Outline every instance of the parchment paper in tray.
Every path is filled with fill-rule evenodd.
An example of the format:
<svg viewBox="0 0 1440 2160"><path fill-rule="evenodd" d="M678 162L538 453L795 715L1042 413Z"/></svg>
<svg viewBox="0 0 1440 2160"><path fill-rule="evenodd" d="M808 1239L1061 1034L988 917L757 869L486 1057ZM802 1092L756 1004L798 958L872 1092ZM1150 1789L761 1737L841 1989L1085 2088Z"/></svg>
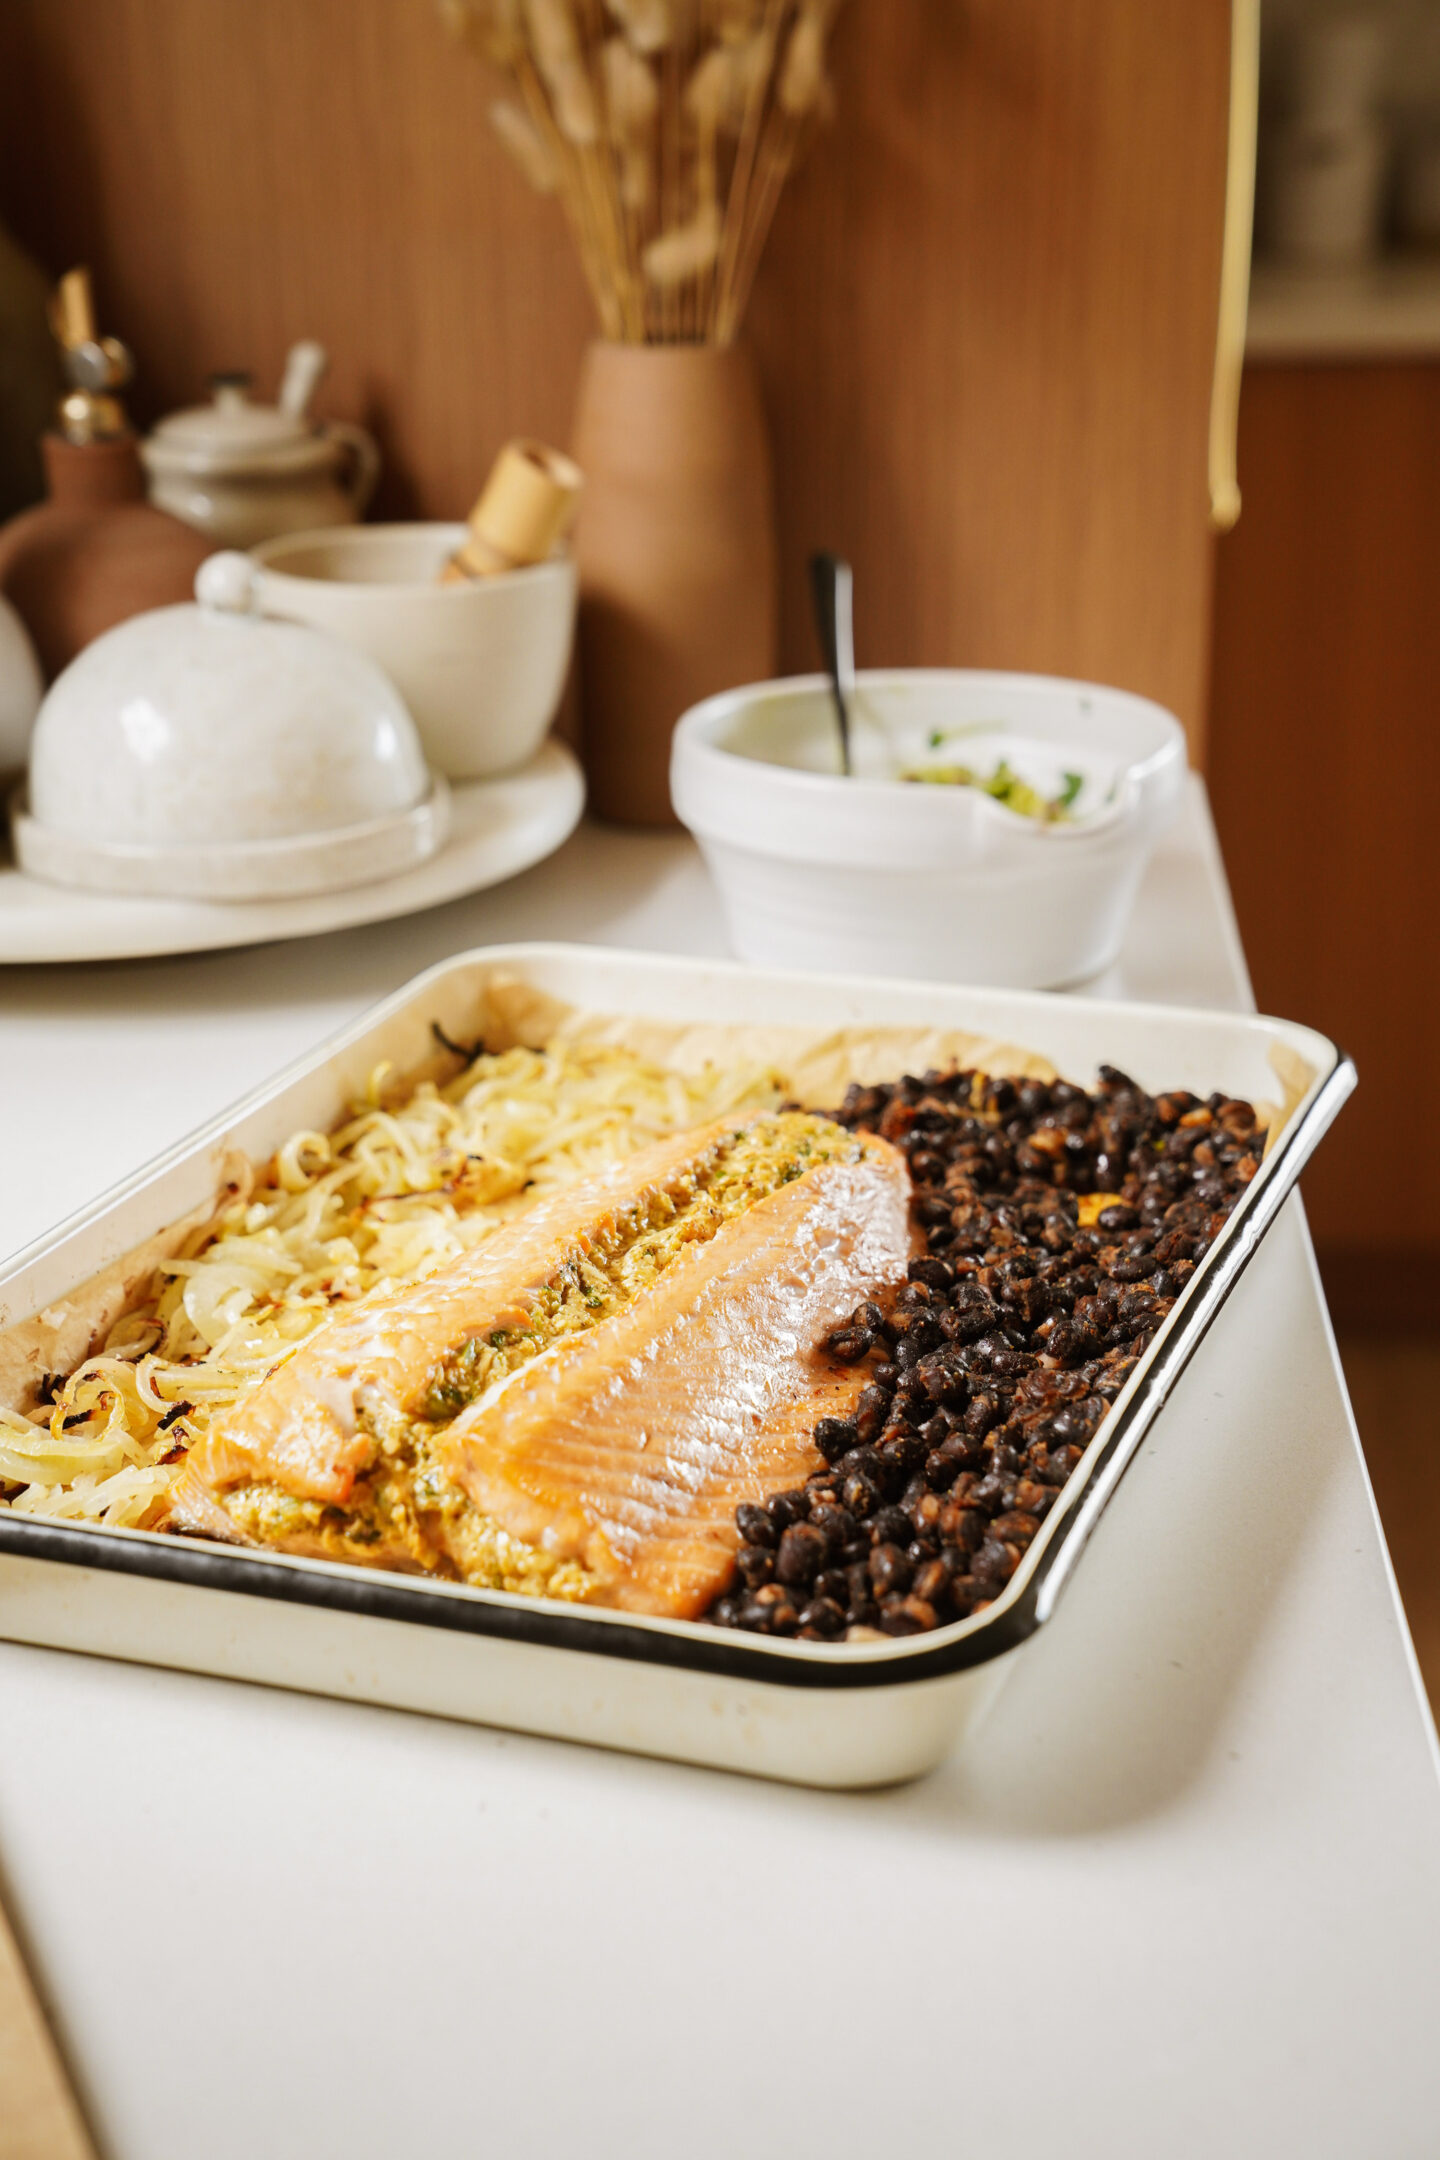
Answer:
<svg viewBox="0 0 1440 2160"><path fill-rule="evenodd" d="M619 1048L680 1073L692 1075L709 1067L743 1065L773 1070L784 1087L811 1107L836 1107L851 1083L871 1084L933 1069L976 1068L993 1073L1050 1080L1058 1076L1050 1061L1018 1045L955 1029L854 1027L823 1031L803 1027L678 1023L640 1016L583 1012L566 1006L514 976L496 976L486 987L480 1030L489 1049L581 1044Z"/></svg>
<svg viewBox="0 0 1440 2160"><path fill-rule="evenodd" d="M471 1038L493 1052L518 1046L585 1045L621 1048L676 1072L693 1074L710 1067L747 1067L774 1075L780 1092L813 1108L836 1108L851 1083L869 1084L933 1070L973 1068L999 1075L1054 1080L1057 1071L1049 1059L1012 1042L952 1028L850 1027L828 1030L795 1026L676 1022L640 1015L594 1013L563 1003L512 972L496 971L478 993ZM143 1301L156 1266L190 1241L192 1249L214 1209L204 1206L156 1235L68 1295L62 1303L0 1331L0 1406L27 1412L46 1374L67 1375L94 1350L121 1316ZM1293 1051L1277 1045L1270 1054L1282 1089L1280 1105L1255 1104L1269 1128L1268 1150L1315 1077L1312 1068ZM446 1082L460 1067L448 1050L392 1079L391 1100L402 1100L424 1079ZM244 1161L233 1154L225 1159L223 1175L233 1183L243 1179ZM344 1103L336 1105L336 1123L346 1114ZM1091 1073L1066 1076L1091 1083ZM276 1133L277 1148L289 1135Z"/></svg>
<svg viewBox="0 0 1440 2160"><path fill-rule="evenodd" d="M911 1074L959 1068L1050 1081L1060 1076L1050 1060L1015 1043L962 1030L938 1028L855 1027L824 1031L804 1027L679 1023L631 1015L589 1013L567 1006L515 976L497 974L486 986L477 1028L492 1051L517 1045L539 1049L549 1043L588 1044L622 1048L672 1070L691 1075L709 1066L749 1064L773 1069L788 1092L812 1108L836 1108L850 1084L870 1085ZM1274 1142L1315 1079L1315 1069L1289 1047L1277 1044L1268 1053L1280 1087L1280 1102L1256 1101L1258 1119L1269 1128L1267 1150ZM1090 1086L1094 1074L1071 1074L1063 1076Z"/></svg>

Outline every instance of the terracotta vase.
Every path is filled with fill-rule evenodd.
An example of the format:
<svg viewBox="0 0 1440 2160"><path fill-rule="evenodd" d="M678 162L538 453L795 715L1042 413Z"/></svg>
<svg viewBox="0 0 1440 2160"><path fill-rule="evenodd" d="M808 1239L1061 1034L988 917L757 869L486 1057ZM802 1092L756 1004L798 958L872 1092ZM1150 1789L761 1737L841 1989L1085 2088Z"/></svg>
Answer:
<svg viewBox="0 0 1440 2160"><path fill-rule="evenodd" d="M53 680L75 654L103 631L143 610L192 599L195 571L214 549L210 540L147 503L136 443L130 436L81 446L49 433L41 441L50 499L12 519L0 532L0 587L28 628L47 680Z"/></svg>
<svg viewBox="0 0 1440 2160"><path fill-rule="evenodd" d="M628 824L673 825L668 776L672 728L687 707L715 691L772 676L776 667L777 574L770 459L755 369L747 353L737 348L595 344L586 355L573 448L586 478L575 540L581 591L579 635L583 745L592 809L601 817Z"/></svg>

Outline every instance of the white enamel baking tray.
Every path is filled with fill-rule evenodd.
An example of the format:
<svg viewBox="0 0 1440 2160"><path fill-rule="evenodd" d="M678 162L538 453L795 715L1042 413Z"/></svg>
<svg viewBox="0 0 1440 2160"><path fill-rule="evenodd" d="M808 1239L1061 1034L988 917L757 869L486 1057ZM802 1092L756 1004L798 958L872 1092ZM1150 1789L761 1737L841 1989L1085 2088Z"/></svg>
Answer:
<svg viewBox="0 0 1440 2160"><path fill-rule="evenodd" d="M381 1057L413 1069L432 1051L432 1022L463 1041L490 973L519 974L550 995L584 1009L687 1021L962 1028L1046 1054L1066 1077L1090 1083L1100 1062L1121 1066L1144 1086L1277 1099L1277 1063L1309 1075L1276 1143L1104 1422L1003 1595L985 1613L923 1636L848 1646L777 1640L140 1532L87 1527L0 1512L0 1637L345 1697L823 1786L863 1787L919 1775L942 1759L980 1715L1024 1641L1051 1618L1098 1519L1189 1358L1354 1082L1353 1066L1324 1036L1281 1020L1028 993L788 974L559 945L511 945L466 953L425 973L338 1036L0 1269L0 1350L25 1353L34 1315L71 1332L67 1369L87 1353L92 1320L108 1325L152 1269L162 1232L213 1203L230 1149L264 1159L294 1130L336 1124Z"/></svg>

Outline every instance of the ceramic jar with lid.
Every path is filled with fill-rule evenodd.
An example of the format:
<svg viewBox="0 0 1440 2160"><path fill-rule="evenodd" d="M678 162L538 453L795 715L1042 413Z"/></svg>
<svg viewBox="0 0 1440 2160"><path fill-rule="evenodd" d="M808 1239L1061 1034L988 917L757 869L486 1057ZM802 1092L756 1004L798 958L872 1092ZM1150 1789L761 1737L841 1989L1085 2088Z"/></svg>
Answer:
<svg viewBox="0 0 1440 2160"><path fill-rule="evenodd" d="M206 535L218 547L247 548L281 534L356 522L363 514L379 473L379 452L367 430L342 421L314 422L307 415L308 400L326 364L325 351L311 340L292 347L278 403L269 405L251 400L249 377L235 373L212 378L212 403L176 413L161 422L141 446L152 503Z"/></svg>

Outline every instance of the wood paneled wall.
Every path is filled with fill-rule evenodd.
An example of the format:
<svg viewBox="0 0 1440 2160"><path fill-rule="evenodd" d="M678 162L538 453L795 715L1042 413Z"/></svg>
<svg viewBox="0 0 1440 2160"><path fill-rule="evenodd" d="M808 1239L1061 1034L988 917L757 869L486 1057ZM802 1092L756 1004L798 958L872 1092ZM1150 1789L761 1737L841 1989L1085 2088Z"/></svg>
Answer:
<svg viewBox="0 0 1440 2160"><path fill-rule="evenodd" d="M1158 696L1200 730L1209 642L1205 446L1223 187L1229 9L1215 0L851 0L837 35L838 118L784 201L753 313L779 468L785 664L810 666L801 563L816 542L847 549L856 563L861 656L877 662L1013 665L1100 677ZM317 334L335 356L327 403L376 427L388 459L381 514L455 514L468 505L498 443L519 429L565 439L589 308L554 207L532 198L489 138L485 72L450 43L424 0L8 0L0 8L0 213L53 270L83 257L95 265L106 321L138 348L140 417L198 397L209 370L246 364L271 384L290 338Z"/></svg>
<svg viewBox="0 0 1440 2160"><path fill-rule="evenodd" d="M1245 515L1218 551L1209 781L1260 1005L1312 1023L1337 1037L1356 1057L1361 1090L1305 1177L1306 1200L1336 1288L1358 1321L1378 1319L1401 1298L1416 1324L1440 1325L1440 1159L1423 1088L1440 1066L1440 721L1440 366L1254 366L1244 382L1240 450Z"/></svg>

